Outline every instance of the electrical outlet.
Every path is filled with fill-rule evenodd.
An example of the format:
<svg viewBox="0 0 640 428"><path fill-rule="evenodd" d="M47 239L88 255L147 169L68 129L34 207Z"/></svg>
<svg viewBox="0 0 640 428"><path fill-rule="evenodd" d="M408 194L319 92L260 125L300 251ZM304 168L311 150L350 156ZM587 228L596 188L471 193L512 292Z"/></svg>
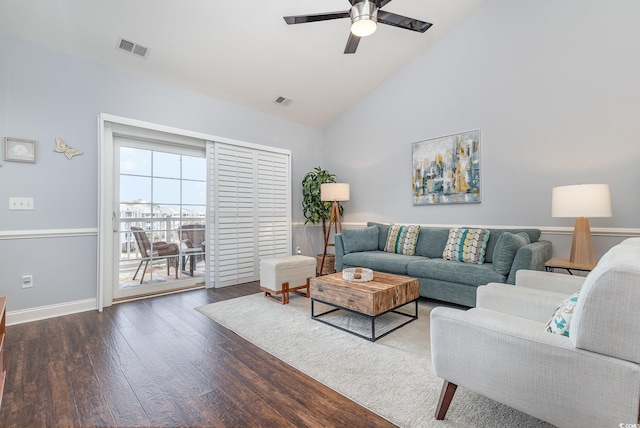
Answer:
<svg viewBox="0 0 640 428"><path fill-rule="evenodd" d="M34 210L34 199L31 197L9 197L9 210Z"/></svg>
<svg viewBox="0 0 640 428"><path fill-rule="evenodd" d="M33 275L26 275L22 276L22 288L29 288L33 287Z"/></svg>
<svg viewBox="0 0 640 428"><path fill-rule="evenodd" d="M296 253L299 254L301 254L301 248L299 247L296 248Z"/></svg>

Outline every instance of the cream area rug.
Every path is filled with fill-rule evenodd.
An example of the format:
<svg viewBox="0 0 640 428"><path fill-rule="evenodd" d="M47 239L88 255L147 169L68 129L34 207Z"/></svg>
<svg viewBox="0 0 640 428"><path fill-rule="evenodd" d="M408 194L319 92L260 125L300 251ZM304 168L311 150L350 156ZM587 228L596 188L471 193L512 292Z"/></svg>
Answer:
<svg viewBox="0 0 640 428"><path fill-rule="evenodd" d="M435 375L431 362L429 330L429 314L435 303L423 299L419 301L418 319L379 339L374 343L312 319L309 299L293 294L288 305L282 305L266 299L260 293L203 306L196 309L254 344L334 390L401 427L551 427L542 421L459 387L444 421L436 421L434 415L443 381ZM369 330L370 323L355 316L345 317L346 311L332 314L332 322L342 322L350 328ZM376 322L376 329L391 328L399 322L400 316L392 315ZM403 312L413 313L414 305L402 307ZM321 312L323 307L316 302L315 314ZM287 325L286 335L281 329Z"/></svg>

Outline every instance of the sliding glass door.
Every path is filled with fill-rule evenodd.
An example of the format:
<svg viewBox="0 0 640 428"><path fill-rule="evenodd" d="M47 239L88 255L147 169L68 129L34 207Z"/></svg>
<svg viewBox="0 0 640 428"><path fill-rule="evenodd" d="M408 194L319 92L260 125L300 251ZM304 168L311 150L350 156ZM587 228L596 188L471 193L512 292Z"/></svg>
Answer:
<svg viewBox="0 0 640 428"><path fill-rule="evenodd" d="M114 170L114 191L118 216L118 280L113 291L114 300L161 292L174 289L204 285L206 244L205 240L206 210L206 161L204 148L184 147L116 136L114 142Z"/></svg>
<svg viewBox="0 0 640 428"><path fill-rule="evenodd" d="M291 254L291 153L287 150L228 140L218 141L205 135L101 114L99 237L99 281L98 286L99 308L109 306L115 301L200 286L221 287L259 279L259 262L262 258Z"/></svg>

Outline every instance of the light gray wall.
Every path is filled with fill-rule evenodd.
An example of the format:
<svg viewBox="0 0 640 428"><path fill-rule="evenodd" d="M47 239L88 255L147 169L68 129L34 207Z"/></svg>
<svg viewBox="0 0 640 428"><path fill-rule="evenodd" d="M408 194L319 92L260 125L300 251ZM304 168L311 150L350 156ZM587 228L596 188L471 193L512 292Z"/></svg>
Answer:
<svg viewBox="0 0 640 428"><path fill-rule="evenodd" d="M527 1L491 0L476 13L369 95L325 130L325 166L351 185L351 200L345 203L345 221L358 223L370 220L430 224L511 225L573 227L573 219L551 218L551 190L553 186L586 183L608 183L612 188L613 218L591 220L592 228L640 228L639 158L640 77L640 26L635 22L640 14L640 2L628 0L601 1L597 0ZM475 129L481 130L481 203L464 205L413 206L411 194L411 143ZM559 256L568 257L566 236L550 235L544 237L558 241ZM606 239L606 244L594 243L599 254L622 237Z"/></svg>
<svg viewBox="0 0 640 428"><path fill-rule="evenodd" d="M572 226L572 220L550 218L550 195L552 186L600 181L611 185L614 215L611 219L592 219L593 228L638 228L640 169L636 167L640 146L635 128L640 116L640 60L638 52L640 4L635 1L574 0L525 2L490 0L484 7L323 131L283 120L153 80L78 59L0 35L0 135L38 140L38 164L0 163L0 231L97 228L97 114L102 112L260 144L292 149L293 222L304 222L300 209L302 176L318 164L337 174L339 180L352 183L351 201L345 203L345 222L360 223L370 220L435 224L469 224L547 226ZM9 311L96 297L95 237L0 239L0 295L8 295ZM482 204L414 207L411 202L411 142L474 129L482 130ZM293 246L311 255L323 249L318 227L295 227ZM8 211L9 196L34 196L36 209L31 212ZM70 161L53 151L55 136L86 153ZM623 237L596 237L596 251L601 253ZM566 254L568 236L548 235L562 256ZM34 289L21 289L19 279L23 274L34 274Z"/></svg>
<svg viewBox="0 0 640 428"><path fill-rule="evenodd" d="M0 137L8 136L38 141L38 162L34 164L0 161L0 231L16 231L97 228L98 175L97 114L106 113L248 142L292 150L293 222L305 221L301 213L301 181L305 173L317 165L322 157L322 130L284 120L206 96L98 64L85 61L47 49L0 35ZM8 296L8 311L23 309L96 297L96 237L0 239L0 295ZM8 211L8 197L34 197L35 211ZM62 154L52 152L58 136L73 147L80 149L85 153L68 161ZM34 288L21 289L20 277L27 274L34 274Z"/></svg>

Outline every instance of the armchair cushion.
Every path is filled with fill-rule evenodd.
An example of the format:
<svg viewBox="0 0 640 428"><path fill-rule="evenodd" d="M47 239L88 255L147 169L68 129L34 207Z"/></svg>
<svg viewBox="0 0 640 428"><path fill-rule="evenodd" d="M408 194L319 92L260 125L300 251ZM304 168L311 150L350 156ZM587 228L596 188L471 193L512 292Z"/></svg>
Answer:
<svg viewBox="0 0 640 428"><path fill-rule="evenodd" d="M543 291L525 287L520 287L507 284L497 283L492 283L477 288L477 307L535 321L544 324L549 320L550 314L553 314L559 303L569 295L548 291Z"/></svg>
<svg viewBox="0 0 640 428"><path fill-rule="evenodd" d="M576 304L577 303L580 291L578 291L573 294L564 300L562 302L546 325L546 331L549 332L563 335L569 337L570 324Z"/></svg>
<svg viewBox="0 0 640 428"><path fill-rule="evenodd" d="M585 281L585 277L550 272L521 269L516 274L515 286L519 288L523 287L538 290L544 290L564 294L565 297L579 290Z"/></svg>

